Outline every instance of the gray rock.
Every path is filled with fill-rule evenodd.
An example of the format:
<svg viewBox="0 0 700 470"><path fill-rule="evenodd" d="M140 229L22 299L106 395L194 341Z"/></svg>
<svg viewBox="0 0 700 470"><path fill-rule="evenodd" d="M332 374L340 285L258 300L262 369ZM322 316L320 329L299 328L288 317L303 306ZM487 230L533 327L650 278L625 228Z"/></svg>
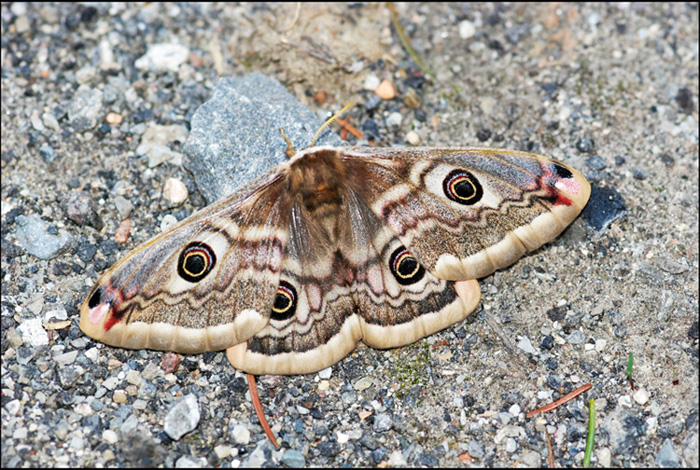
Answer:
<svg viewBox="0 0 700 470"><path fill-rule="evenodd" d="M298 450L290 449L284 453L280 461L283 464L289 467L296 468L303 468L306 463L304 456Z"/></svg>
<svg viewBox="0 0 700 470"><path fill-rule="evenodd" d="M39 150L39 154L44 162L48 163L56 159L60 155L51 146L47 144L42 144Z"/></svg>
<svg viewBox="0 0 700 470"><path fill-rule="evenodd" d="M68 105L68 110L69 122L76 130L81 131L91 129L97 125L102 109L102 92L98 90L85 85L81 85L76 92Z"/></svg>
<svg viewBox="0 0 700 470"><path fill-rule="evenodd" d="M571 344L582 344L586 339L586 337L584 333L583 333L579 330L575 330L571 332L571 334L567 337L567 341Z"/></svg>
<svg viewBox="0 0 700 470"><path fill-rule="evenodd" d="M682 454L686 462L686 465L691 468L698 468L699 442L697 429L696 431L689 433L682 443L683 448L682 450Z"/></svg>
<svg viewBox="0 0 700 470"><path fill-rule="evenodd" d="M260 73L255 73L241 77L223 77L215 89L213 97L198 109L191 120L192 130L183 150L186 154L185 165L195 176L195 181L209 204L230 193L243 183L251 180L265 170L285 161L286 144L279 130L283 129L296 150L309 146L315 133L323 123L312 111L298 101L276 80ZM325 129L317 140L316 145L341 145L342 141L334 132ZM222 181L221 174L231 175Z"/></svg>
<svg viewBox="0 0 700 470"><path fill-rule="evenodd" d="M478 458L482 458L485 454L484 449L480 442L473 440L467 444L467 450L472 457Z"/></svg>
<svg viewBox="0 0 700 470"><path fill-rule="evenodd" d="M115 206L122 220L128 218L132 211L134 206L129 200L122 196L116 196L114 199Z"/></svg>
<svg viewBox="0 0 700 470"><path fill-rule="evenodd" d="M384 413L376 415L373 427L374 432L381 433L389 431L393 426L393 419L387 414Z"/></svg>
<svg viewBox="0 0 700 470"><path fill-rule="evenodd" d="M64 389L69 389L73 387L81 380L83 375L85 371L82 367L77 365L61 366L59 365L57 368L59 381Z"/></svg>
<svg viewBox="0 0 700 470"><path fill-rule="evenodd" d="M199 422L200 416L199 404L195 396L190 394L178 401L170 410L167 414L164 420L164 431L174 440L178 440L187 433L195 429Z"/></svg>
<svg viewBox="0 0 700 470"><path fill-rule="evenodd" d="M59 230L52 229L49 223L45 222L38 214L31 214L27 216L21 215L16 218L17 229L16 235L20 244L28 253L41 259L49 260L56 257L70 248L73 242L73 238L70 233L63 229ZM51 233L53 231L58 233Z"/></svg>
<svg viewBox="0 0 700 470"><path fill-rule="evenodd" d="M537 354L537 350L534 348L529 338L525 337L521 337L517 345L518 347L519 348L529 354Z"/></svg>
<svg viewBox="0 0 700 470"><path fill-rule="evenodd" d="M660 467L674 468L679 466L679 458L673 446L673 444L670 438L667 438L664 443L661 449L657 455L655 460L655 464Z"/></svg>
<svg viewBox="0 0 700 470"><path fill-rule="evenodd" d="M241 462L240 467L243 468L262 468L263 464L266 463L265 448L267 445L267 438L263 441L259 442L254 450L250 453L248 457Z"/></svg>
<svg viewBox="0 0 700 470"><path fill-rule="evenodd" d="M49 344L48 334L42 325L42 322L40 318L29 318L31 319L26 319L17 327L17 331L20 335L23 343L35 348Z"/></svg>

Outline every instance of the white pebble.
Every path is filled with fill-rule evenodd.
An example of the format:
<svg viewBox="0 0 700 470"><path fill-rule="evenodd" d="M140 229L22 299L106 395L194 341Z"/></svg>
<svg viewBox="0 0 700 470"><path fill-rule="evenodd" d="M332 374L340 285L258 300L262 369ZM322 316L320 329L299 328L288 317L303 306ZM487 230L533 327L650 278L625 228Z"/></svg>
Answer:
<svg viewBox="0 0 700 470"><path fill-rule="evenodd" d="M172 215L169 214L164 216L161 222L160 227L160 228L162 232L166 231L169 227L177 223L177 219Z"/></svg>
<svg viewBox="0 0 700 470"><path fill-rule="evenodd" d="M365 90L373 91L379 86L381 82L379 78L375 75L368 75L365 80L363 86Z"/></svg>
<svg viewBox="0 0 700 470"><path fill-rule="evenodd" d="M409 131L406 135L405 139L407 143L411 144L409 145L417 146L421 143L421 139L419 135L414 131Z"/></svg>
<svg viewBox="0 0 700 470"><path fill-rule="evenodd" d="M102 433L102 437L104 441L108 444L116 444L118 441L118 436L116 432L110 429L107 429Z"/></svg>
<svg viewBox="0 0 700 470"><path fill-rule="evenodd" d="M166 182L163 191L163 195L166 200L171 204L177 206L183 203L187 199L188 195L188 191L184 183L178 179L174 178L169 178Z"/></svg>
<svg viewBox="0 0 700 470"><path fill-rule="evenodd" d="M473 23L469 21L465 20L459 23L459 34L460 38L464 39L468 39L474 36L476 29Z"/></svg>
<svg viewBox="0 0 700 470"><path fill-rule="evenodd" d="M399 127L401 124L403 119L402 115L398 112L392 112L386 119L386 125L391 128Z"/></svg>
<svg viewBox="0 0 700 470"><path fill-rule="evenodd" d="M244 426L240 424L236 424L232 431L232 436L234 440L237 444L246 445L250 442L250 431Z"/></svg>
<svg viewBox="0 0 700 470"><path fill-rule="evenodd" d="M650 397L648 392L644 389L639 389L633 394L633 398L638 404L643 405L647 403Z"/></svg>
<svg viewBox="0 0 700 470"><path fill-rule="evenodd" d="M322 379L330 379L330 378L332 374L332 366L321 370L321 371L318 372L319 377Z"/></svg>

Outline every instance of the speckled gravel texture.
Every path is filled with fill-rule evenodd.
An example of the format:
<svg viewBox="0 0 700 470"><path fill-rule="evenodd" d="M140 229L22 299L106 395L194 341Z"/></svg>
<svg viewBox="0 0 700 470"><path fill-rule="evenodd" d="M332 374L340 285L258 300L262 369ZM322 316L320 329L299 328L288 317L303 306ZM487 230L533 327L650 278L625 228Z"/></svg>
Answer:
<svg viewBox="0 0 700 470"><path fill-rule="evenodd" d="M2 467L60 466L546 466L548 431L557 467L582 465L590 398L599 412L592 466L698 466L698 12L695 4L397 5L398 19L434 77L429 81L400 43L385 4L302 5L297 18L295 4L39 4L11 3L2 7ZM354 99L348 118L375 145L476 145L526 150L553 156L581 170L593 184L595 203L560 238L482 281L483 306L467 320L407 347L385 352L362 347L328 370L305 376L258 376L262 405L282 447L276 451L267 441L251 406L244 375L231 368L222 352L179 357L161 352L112 348L87 338L78 328L79 307L100 273L173 220L182 219L206 203L181 161L193 114L211 95L221 76L267 73L321 117ZM545 416L525 417L525 413L558 398L587 382L593 389ZM373 92L385 78L396 86L397 97L384 100ZM483 311L494 317L516 347L511 350L486 320ZM634 357L634 391L626 374L629 354Z"/></svg>

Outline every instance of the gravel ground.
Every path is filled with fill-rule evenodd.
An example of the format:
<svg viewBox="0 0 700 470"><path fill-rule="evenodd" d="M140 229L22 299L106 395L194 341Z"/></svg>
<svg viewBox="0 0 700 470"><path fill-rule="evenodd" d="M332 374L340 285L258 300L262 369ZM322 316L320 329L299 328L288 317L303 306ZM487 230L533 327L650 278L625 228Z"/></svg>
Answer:
<svg viewBox="0 0 700 470"><path fill-rule="evenodd" d="M696 4L397 5L399 21L433 77L430 81L401 44L385 4L301 5L245 4L2 4L2 467L67 466L538 466L546 464L548 431L556 466L582 465L590 399L596 399L597 427L593 466L698 466L698 14ZM590 207L559 239L482 281L482 310L466 321L405 348L382 351L362 347L333 367L312 376L258 377L263 407L283 447L276 451L266 439L252 409L243 374L232 369L222 352L180 357L153 351L132 351L104 346L83 335L78 327L79 307L100 273L141 242L207 203L194 178L183 166L183 150L194 112L212 96L220 78L251 73L269 74L322 119L354 99L349 121L376 145L476 145L519 149L551 155L581 170L594 185ZM593 389L549 414L526 419L524 414L588 382ZM487 312L517 346L512 350L485 318ZM395 98L376 94L383 79L394 84ZM634 390L626 374L629 354L634 355Z"/></svg>

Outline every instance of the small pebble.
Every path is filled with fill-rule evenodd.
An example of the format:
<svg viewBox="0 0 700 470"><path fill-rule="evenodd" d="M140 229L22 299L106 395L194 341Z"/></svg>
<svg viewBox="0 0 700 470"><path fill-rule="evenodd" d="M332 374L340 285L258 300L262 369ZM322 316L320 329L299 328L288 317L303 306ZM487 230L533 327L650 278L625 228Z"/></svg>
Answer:
<svg viewBox="0 0 700 470"><path fill-rule="evenodd" d="M128 241L133 224L132 219L126 219L122 220L115 234L114 239L117 243L122 244L126 243Z"/></svg>
<svg viewBox="0 0 700 470"><path fill-rule="evenodd" d="M390 128L395 128L400 126L402 122L403 118L403 116L398 112L392 112L386 119L386 125Z"/></svg>
<svg viewBox="0 0 700 470"><path fill-rule="evenodd" d="M305 459L302 453L297 450L293 449L288 449L284 454L280 460L281 463L289 467L294 468L303 468L306 464Z"/></svg>
<svg viewBox="0 0 700 470"><path fill-rule="evenodd" d="M122 196L116 196L114 199L115 206L122 220L128 218L132 211L134 207L132 203L127 199Z"/></svg>
<svg viewBox="0 0 700 470"><path fill-rule="evenodd" d="M388 100L393 99L396 95L396 90L392 82L384 79L374 91L381 99Z"/></svg>
<svg viewBox="0 0 700 470"><path fill-rule="evenodd" d="M459 22L459 35L461 39L468 39L474 36L476 32L476 28L472 22L466 20Z"/></svg>
<svg viewBox="0 0 700 470"><path fill-rule="evenodd" d="M362 391L365 390L371 386L372 386L373 382L371 378L369 377L363 377L353 384L353 388L358 391Z"/></svg>
<svg viewBox="0 0 700 470"><path fill-rule="evenodd" d="M230 445L216 445L218 446L214 447L214 451L218 458L223 460L224 459L228 458L231 454L232 453L232 449Z"/></svg>
<svg viewBox="0 0 700 470"><path fill-rule="evenodd" d="M406 142L410 144L410 145L417 146L421 143L421 139L419 135L414 131L409 131L406 135Z"/></svg>
<svg viewBox="0 0 700 470"><path fill-rule="evenodd" d="M408 88L403 98L403 101L406 106L412 109L418 109L421 105L421 99L417 92L412 88Z"/></svg>
<svg viewBox="0 0 700 470"><path fill-rule="evenodd" d="M330 378L332 374L332 366L330 367L328 367L318 372L319 377L322 379L330 379Z"/></svg>
<svg viewBox="0 0 700 470"><path fill-rule="evenodd" d="M380 414L376 415L373 427L373 431L377 433L382 433L388 431L392 428L394 424L392 418L387 414Z"/></svg>
<svg viewBox="0 0 700 470"><path fill-rule="evenodd" d="M365 80L363 86L365 90L373 91L377 89L381 83L379 78L375 75L368 75Z"/></svg>
<svg viewBox="0 0 700 470"><path fill-rule="evenodd" d="M163 218L160 225L160 229L163 233L164 232L170 227L178 222L176 218L172 215L168 214L163 217Z"/></svg>
<svg viewBox="0 0 700 470"><path fill-rule="evenodd" d="M633 177L636 179L640 180L644 180L648 178L648 173L647 171L643 169L638 167L634 167L632 171L633 173Z"/></svg>
<svg viewBox="0 0 700 470"><path fill-rule="evenodd" d="M103 431L102 436L103 440L108 444L116 444L118 441L118 434L112 430L111 429L107 429Z"/></svg>
<svg viewBox="0 0 700 470"><path fill-rule="evenodd" d="M136 68L148 70L155 72L167 72L165 71L177 72L180 65L186 62L190 54L190 49L183 45L172 43L161 43L150 45L145 55L136 60L134 64Z"/></svg>
<svg viewBox="0 0 700 470"><path fill-rule="evenodd" d="M633 398L639 405L643 405L647 403L650 397L648 392L644 389L639 389L633 394Z"/></svg>
<svg viewBox="0 0 700 470"><path fill-rule="evenodd" d="M121 114L111 112L106 115L105 120L108 123L112 125L118 125L122 123L123 118Z"/></svg>
<svg viewBox="0 0 700 470"><path fill-rule="evenodd" d="M250 441L250 431L244 426L240 424L236 424L233 428L231 432L233 439L236 444L243 445L247 445Z"/></svg>
<svg viewBox="0 0 700 470"><path fill-rule="evenodd" d="M184 183L178 179L174 178L169 178L166 182L164 186L163 193L164 198L173 206L178 206L185 202L189 194L187 189Z"/></svg>
<svg viewBox="0 0 700 470"><path fill-rule="evenodd" d="M113 401L116 403L121 404L126 403L127 399L127 396L124 390L116 390L113 395Z"/></svg>

